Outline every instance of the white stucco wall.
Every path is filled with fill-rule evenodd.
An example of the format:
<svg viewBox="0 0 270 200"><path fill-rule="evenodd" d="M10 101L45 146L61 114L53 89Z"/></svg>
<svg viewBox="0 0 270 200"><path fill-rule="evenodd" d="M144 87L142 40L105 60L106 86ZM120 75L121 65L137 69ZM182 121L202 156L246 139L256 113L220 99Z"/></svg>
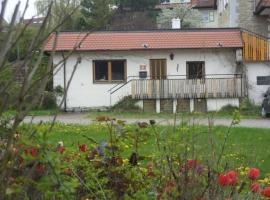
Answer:
<svg viewBox="0 0 270 200"><path fill-rule="evenodd" d="M239 99L207 99L207 110L210 111L217 111L221 109L223 107L229 105L236 107L239 107Z"/></svg>
<svg viewBox="0 0 270 200"><path fill-rule="evenodd" d="M68 81L73 69L75 63L78 56L82 56L82 61L79 65L69 89L67 97L67 107L72 108L97 107L110 106L110 102L113 104L120 100L124 96L131 94L130 83L111 96L108 90L116 84L93 84L93 68L92 64L93 60L102 59L106 60L113 59L127 59L127 76L138 76L140 65L146 65L149 76L149 59L167 59L167 75L186 75L186 61L205 61L205 74L234 74L236 70L235 57L235 50L231 49L215 49L211 50L201 49L195 49L191 50L147 50L143 51L103 52L96 53L90 52L75 54L68 59L66 64L67 80ZM54 87L59 85L64 86L63 69L63 67L54 77ZM54 57L54 63L57 63L62 58L60 53ZM170 60L170 53L174 53L174 59ZM178 77L169 77L173 79Z"/></svg>
<svg viewBox="0 0 270 200"><path fill-rule="evenodd" d="M263 99L263 95L267 90L270 86L270 85L257 85L257 76L270 76L270 62L254 62L252 63L245 63L248 83L248 91L249 99L256 104L259 105L261 104Z"/></svg>

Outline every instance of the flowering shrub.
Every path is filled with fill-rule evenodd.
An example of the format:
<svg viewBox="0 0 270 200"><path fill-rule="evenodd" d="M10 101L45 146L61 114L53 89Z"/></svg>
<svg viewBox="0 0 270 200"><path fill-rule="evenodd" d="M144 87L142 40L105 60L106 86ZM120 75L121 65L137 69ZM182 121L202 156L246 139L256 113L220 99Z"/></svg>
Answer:
<svg viewBox="0 0 270 200"><path fill-rule="evenodd" d="M85 135L85 141L73 145L77 148L68 148L62 140L55 144L50 144L44 135L30 139L18 139L18 143L14 148L15 160L16 164L11 169L10 176L7 181L9 186L6 192L7 197L11 199L21 199L22 195L33 199L155 199L159 200L168 199L206 200L215 199L253 199L270 198L270 187L267 178L260 179L260 169L243 167L236 168L230 165L222 154L225 150L226 144L218 149L214 144L214 140L209 135L209 144L211 144L211 152L203 156L195 145L196 133L200 131L194 126L190 126L183 123L179 128L171 129L163 133L153 119L148 123L142 122L134 126L126 126L125 122L107 117L100 117L96 120L102 124L96 125L99 130L108 129L107 140L97 141ZM142 144L146 144L154 137L154 153L147 155L142 149Z"/></svg>

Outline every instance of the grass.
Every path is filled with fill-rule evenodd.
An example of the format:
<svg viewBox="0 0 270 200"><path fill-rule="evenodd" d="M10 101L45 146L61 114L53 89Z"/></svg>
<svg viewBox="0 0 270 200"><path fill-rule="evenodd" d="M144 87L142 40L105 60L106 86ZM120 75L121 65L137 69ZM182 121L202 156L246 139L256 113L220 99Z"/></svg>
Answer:
<svg viewBox="0 0 270 200"><path fill-rule="evenodd" d="M237 127L232 129L225 151L226 159L231 162L235 163L235 167L243 166L257 167L261 169L263 174L270 173L270 150L269 146L270 140L270 129L244 128ZM57 124L49 135L49 140L51 143L56 145L58 141L63 141L66 148L72 148L77 149L78 144L84 143L88 145L93 145L93 143L85 137L92 138L98 142L108 139L108 132L106 126L97 124L85 126L79 125L69 125ZM209 135L205 126L199 126L201 127L196 127L197 131L195 145L199 155L208 155L211 151L209 143ZM226 133L227 127L214 127L212 135L216 144L216 148L220 150ZM155 138L151 137L147 143L142 145L139 151L139 155L146 156L155 153ZM158 126L158 130L163 133L164 141L167 139L167 134L172 134L172 127L166 126ZM41 131L47 129L48 125L38 126ZM131 148L127 150L126 158L132 152Z"/></svg>
<svg viewBox="0 0 270 200"><path fill-rule="evenodd" d="M130 111L122 112L117 112L109 111L107 112L91 112L87 113L87 115L90 119L94 119L99 116L104 116L115 117L119 119L173 119L176 115L172 113L160 113L140 112L141 111L133 112L128 112ZM223 119L231 119L232 117L233 112L231 111L222 111L218 112L198 113L177 113L176 116L178 118L183 118L181 117L187 118L194 117L194 116L198 118L207 118L208 116L212 116L216 118ZM250 114L241 113L241 118L244 119L262 119L262 118L259 113L248 113Z"/></svg>
<svg viewBox="0 0 270 200"><path fill-rule="evenodd" d="M54 115L57 111L52 109L53 110L39 109L37 110L33 110L28 113L28 116L50 116ZM8 115L12 115L12 116L16 114L16 112L12 110L9 111L4 114Z"/></svg>

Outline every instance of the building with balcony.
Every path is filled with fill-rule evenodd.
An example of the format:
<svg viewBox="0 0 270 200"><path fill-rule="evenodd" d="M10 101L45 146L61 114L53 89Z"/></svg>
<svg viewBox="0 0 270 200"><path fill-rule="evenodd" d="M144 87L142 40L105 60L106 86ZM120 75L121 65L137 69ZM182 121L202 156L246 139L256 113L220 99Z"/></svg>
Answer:
<svg viewBox="0 0 270 200"><path fill-rule="evenodd" d="M239 102L247 95L244 72L241 64L243 44L241 29L207 29L173 30L137 31L125 32L95 32L90 34L84 33L62 33L50 37L45 47L46 52L51 52L55 48L54 64L56 64L71 51L76 50L66 61L55 69L54 87L60 86L66 89L78 57L80 61L69 88L65 105L65 110L108 107L113 105L126 96L130 96L138 101L139 105L146 111L154 111L159 112L168 111L172 112L193 111L203 112L217 110L226 105L239 106Z"/></svg>

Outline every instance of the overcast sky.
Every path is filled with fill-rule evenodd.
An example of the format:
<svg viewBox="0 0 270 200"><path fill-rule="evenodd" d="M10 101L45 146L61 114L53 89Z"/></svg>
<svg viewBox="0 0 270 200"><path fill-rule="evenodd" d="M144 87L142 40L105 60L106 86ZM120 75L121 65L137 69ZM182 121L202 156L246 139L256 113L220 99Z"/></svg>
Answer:
<svg viewBox="0 0 270 200"><path fill-rule="evenodd" d="M9 21L10 21L12 15L15 7L16 5L19 1L19 0L14 0L8 0L7 9L6 8L5 19ZM26 13L25 18L31 18L37 14L35 7L35 0L29 0L29 6ZM20 11L21 10L23 12L25 5L27 1L28 0L20 0L20 2L21 1ZM0 0L1 2L4 0ZM0 6L1 8L1 4Z"/></svg>

